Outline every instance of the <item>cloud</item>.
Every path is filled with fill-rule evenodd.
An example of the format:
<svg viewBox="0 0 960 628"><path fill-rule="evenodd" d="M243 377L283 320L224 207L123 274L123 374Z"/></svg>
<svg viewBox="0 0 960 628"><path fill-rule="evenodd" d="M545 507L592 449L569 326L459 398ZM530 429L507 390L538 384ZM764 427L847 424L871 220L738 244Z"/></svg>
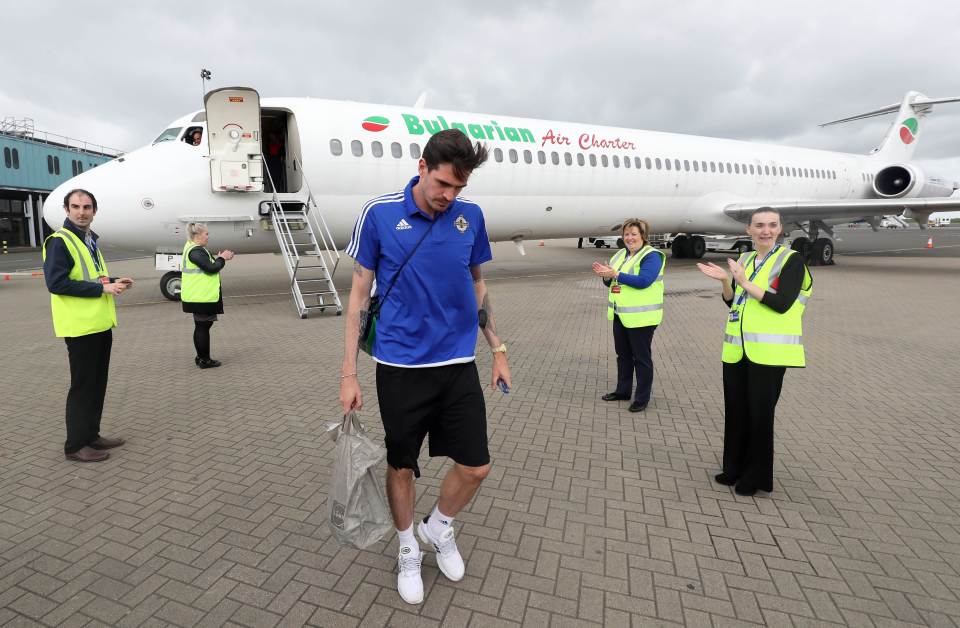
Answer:
<svg viewBox="0 0 960 628"><path fill-rule="evenodd" d="M215 76L207 86L252 85L264 96L302 95L390 104L410 104L426 89L432 107L709 135L865 153L883 137L890 119L877 119L821 129L817 123L896 102L911 88L933 96L960 95L953 61L960 10L954 3L834 2L593 2L379 3L338 1L321 3L232 1L207 3L176 1L162 3L19 3L5 12L5 40L0 52L5 79L0 90L0 114L34 118L40 128L129 150L150 141L170 120L201 106L200 67L210 68ZM916 156L949 164L960 150L960 104L939 106L927 124Z"/></svg>

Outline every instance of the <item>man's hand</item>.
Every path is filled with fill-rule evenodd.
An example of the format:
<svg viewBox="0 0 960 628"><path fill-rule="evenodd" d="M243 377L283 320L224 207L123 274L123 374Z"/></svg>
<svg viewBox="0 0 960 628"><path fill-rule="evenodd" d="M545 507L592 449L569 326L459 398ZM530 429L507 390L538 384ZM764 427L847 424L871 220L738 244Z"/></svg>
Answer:
<svg viewBox="0 0 960 628"><path fill-rule="evenodd" d="M103 292L112 294L118 296L123 292L126 287L126 283L117 282L111 283L103 284Z"/></svg>
<svg viewBox="0 0 960 628"><path fill-rule="evenodd" d="M132 278L126 277L122 277L117 280L118 283L122 283L123 284L128 288L132 287L134 285L134 281Z"/></svg>
<svg viewBox="0 0 960 628"><path fill-rule="evenodd" d="M339 399L342 405L344 415L353 410L361 410L363 405L362 396L357 375L355 374L341 379Z"/></svg>
<svg viewBox="0 0 960 628"><path fill-rule="evenodd" d="M506 354L502 352L494 353L492 369L491 389L497 389L497 381L501 378L508 388L512 390L512 380L507 360Z"/></svg>

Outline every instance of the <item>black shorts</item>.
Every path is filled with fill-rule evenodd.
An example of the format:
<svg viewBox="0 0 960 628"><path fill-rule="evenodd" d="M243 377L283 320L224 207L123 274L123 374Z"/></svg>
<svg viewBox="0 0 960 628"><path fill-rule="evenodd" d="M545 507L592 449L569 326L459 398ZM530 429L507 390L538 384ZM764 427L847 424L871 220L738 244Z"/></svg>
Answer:
<svg viewBox="0 0 960 628"><path fill-rule="evenodd" d="M377 364L376 377L378 398L384 430L388 464L395 469L412 468L416 477L421 477L417 461L424 438L429 433L429 456L447 456L462 465L473 467L486 465L490 462L486 426L485 401L475 363L466 363L424 368L406 368Z"/></svg>

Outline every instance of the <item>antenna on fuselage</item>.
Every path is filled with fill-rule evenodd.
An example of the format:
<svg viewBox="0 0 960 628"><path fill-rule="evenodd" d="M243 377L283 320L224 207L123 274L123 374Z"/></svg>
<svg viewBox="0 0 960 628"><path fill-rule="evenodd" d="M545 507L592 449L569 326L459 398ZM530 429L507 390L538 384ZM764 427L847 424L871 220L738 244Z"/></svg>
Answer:
<svg viewBox="0 0 960 628"><path fill-rule="evenodd" d="M414 109L422 109L424 108L427 95L427 91L423 91L419 96L413 106Z"/></svg>

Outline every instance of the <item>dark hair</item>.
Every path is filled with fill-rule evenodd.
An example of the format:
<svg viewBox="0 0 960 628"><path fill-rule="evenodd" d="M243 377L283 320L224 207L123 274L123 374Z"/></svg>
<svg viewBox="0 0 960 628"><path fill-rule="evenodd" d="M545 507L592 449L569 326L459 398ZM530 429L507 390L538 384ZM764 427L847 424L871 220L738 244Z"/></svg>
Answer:
<svg viewBox="0 0 960 628"><path fill-rule="evenodd" d="M649 225L646 221L636 218L628 218L623 223L621 229L621 235L625 234L626 230L631 227L635 227L639 230L643 244L645 245L648 243L649 231Z"/></svg>
<svg viewBox="0 0 960 628"><path fill-rule="evenodd" d="M92 203L93 210L96 212L98 208L96 197L90 192L84 189L78 189L71 189L65 196L63 202L63 207L68 209L70 197L76 194L80 194L87 195L91 199Z"/></svg>
<svg viewBox="0 0 960 628"><path fill-rule="evenodd" d="M748 220L748 224L752 224L753 219L756 214L763 213L772 213L776 214L782 223L782 218L779 210L773 208L768 206L765 206L754 209L750 214Z"/></svg>
<svg viewBox="0 0 960 628"><path fill-rule="evenodd" d="M457 129L447 129L434 134L428 141L422 152L422 156L426 163L428 172L434 170L442 164L450 164L456 176L461 179L467 179L473 171L484 163L488 156L488 149L478 141L474 146L464 133Z"/></svg>

